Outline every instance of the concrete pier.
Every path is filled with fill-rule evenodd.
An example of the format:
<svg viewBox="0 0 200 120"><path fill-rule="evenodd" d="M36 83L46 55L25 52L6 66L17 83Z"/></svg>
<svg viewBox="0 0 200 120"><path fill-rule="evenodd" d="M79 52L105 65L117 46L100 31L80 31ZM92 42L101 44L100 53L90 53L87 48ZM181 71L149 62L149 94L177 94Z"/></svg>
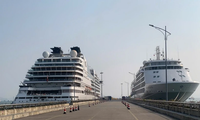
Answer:
<svg viewBox="0 0 200 120"><path fill-rule="evenodd" d="M36 115L31 116L17 119L18 120L67 120L65 119L72 120L174 120L174 119L169 117L152 111L139 106L133 104L129 104L130 106L130 110L128 110L126 106L119 101L110 101L102 103L94 105L92 104L94 103L90 103L90 108L88 104L80 106L80 110L78 111L70 112L69 110L71 109L67 108L66 109L66 114L63 114L64 110L64 109L47 113Z"/></svg>

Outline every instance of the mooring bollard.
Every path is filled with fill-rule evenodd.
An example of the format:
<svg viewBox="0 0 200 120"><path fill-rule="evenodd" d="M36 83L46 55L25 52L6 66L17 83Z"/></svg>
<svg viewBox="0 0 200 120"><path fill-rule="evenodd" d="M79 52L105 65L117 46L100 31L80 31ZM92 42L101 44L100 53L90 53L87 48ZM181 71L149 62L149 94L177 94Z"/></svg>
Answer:
<svg viewBox="0 0 200 120"><path fill-rule="evenodd" d="M70 112L72 112L72 109L70 105Z"/></svg>
<svg viewBox="0 0 200 120"><path fill-rule="evenodd" d="M64 108L64 113L62 114L66 114L66 108Z"/></svg>
<svg viewBox="0 0 200 120"><path fill-rule="evenodd" d="M129 104L127 104L127 108L129 111L130 108Z"/></svg>

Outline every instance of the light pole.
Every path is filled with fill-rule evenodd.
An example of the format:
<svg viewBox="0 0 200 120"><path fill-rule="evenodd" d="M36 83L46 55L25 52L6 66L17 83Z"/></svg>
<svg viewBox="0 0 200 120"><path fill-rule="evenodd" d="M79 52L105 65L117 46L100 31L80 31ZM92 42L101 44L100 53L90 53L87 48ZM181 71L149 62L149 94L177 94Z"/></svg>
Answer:
<svg viewBox="0 0 200 120"><path fill-rule="evenodd" d="M130 72L128 73L132 75L133 75L133 81L134 79L135 74Z"/></svg>
<svg viewBox="0 0 200 120"><path fill-rule="evenodd" d="M75 81L74 83L74 102L75 100Z"/></svg>
<svg viewBox="0 0 200 120"><path fill-rule="evenodd" d="M103 86L102 88L103 84L102 76L103 72L100 72L101 76L101 82L100 80L101 88L101 98L103 98Z"/></svg>
<svg viewBox="0 0 200 120"><path fill-rule="evenodd" d="M124 81L126 82L124 83L127 83L127 91L129 97L129 82Z"/></svg>
<svg viewBox="0 0 200 120"><path fill-rule="evenodd" d="M76 75L75 70L75 64L73 64L74 74L74 83L73 81L74 87L74 102L75 100L75 78L76 80L75 73Z"/></svg>
<svg viewBox="0 0 200 120"><path fill-rule="evenodd" d="M159 27L157 27L153 25L149 24L149 26L153 27L158 30L164 35L165 45L165 69L166 83L166 101L168 101L168 89L167 76L167 37L172 34L166 30L166 26L165 25L165 29L163 29Z"/></svg>
<svg viewBox="0 0 200 120"><path fill-rule="evenodd" d="M123 95L123 83L121 83L121 98Z"/></svg>

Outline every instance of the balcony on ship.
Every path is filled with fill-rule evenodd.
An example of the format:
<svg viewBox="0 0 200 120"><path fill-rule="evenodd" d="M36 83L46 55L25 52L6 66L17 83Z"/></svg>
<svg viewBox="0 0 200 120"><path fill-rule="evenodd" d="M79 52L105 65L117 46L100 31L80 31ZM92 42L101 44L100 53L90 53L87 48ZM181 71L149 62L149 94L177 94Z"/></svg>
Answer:
<svg viewBox="0 0 200 120"><path fill-rule="evenodd" d="M42 90L44 91L28 91L27 96L46 96L57 95L61 95L62 94L61 90L52 90L46 91Z"/></svg>
<svg viewBox="0 0 200 120"><path fill-rule="evenodd" d="M40 80L36 79L30 80L26 79L25 81L24 79L24 84L37 83L64 83L62 82L66 83L71 82L81 83L82 80L80 79L52 79L51 81L51 79L47 81L47 79L38 79Z"/></svg>

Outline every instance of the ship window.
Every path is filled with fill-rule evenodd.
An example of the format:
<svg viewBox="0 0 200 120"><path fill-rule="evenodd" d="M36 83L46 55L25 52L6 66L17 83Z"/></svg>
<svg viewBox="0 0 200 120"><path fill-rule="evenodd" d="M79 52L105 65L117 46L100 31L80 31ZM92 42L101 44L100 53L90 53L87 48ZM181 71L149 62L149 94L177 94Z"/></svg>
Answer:
<svg viewBox="0 0 200 120"><path fill-rule="evenodd" d="M53 59L53 62L61 62L61 59Z"/></svg>
<svg viewBox="0 0 200 120"><path fill-rule="evenodd" d="M62 98L68 98L68 96L62 96Z"/></svg>
<svg viewBox="0 0 200 120"><path fill-rule="evenodd" d="M72 59L72 62L79 62L79 60L77 59Z"/></svg>
<svg viewBox="0 0 200 120"><path fill-rule="evenodd" d="M173 69L173 66L167 66L167 69Z"/></svg>
<svg viewBox="0 0 200 120"><path fill-rule="evenodd" d="M174 81L175 81L175 78L171 79Z"/></svg>
<svg viewBox="0 0 200 120"><path fill-rule="evenodd" d="M45 97L39 97L42 99L47 98Z"/></svg>
<svg viewBox="0 0 200 120"><path fill-rule="evenodd" d="M152 72L155 73L155 71Z"/></svg>
<svg viewBox="0 0 200 120"><path fill-rule="evenodd" d="M156 83L156 81L153 81L153 83Z"/></svg>
<svg viewBox="0 0 200 120"><path fill-rule="evenodd" d="M61 70L61 67L57 67L57 70Z"/></svg>
<svg viewBox="0 0 200 120"><path fill-rule="evenodd" d="M42 62L42 59L39 59L36 61L41 62Z"/></svg>
<svg viewBox="0 0 200 120"><path fill-rule="evenodd" d="M56 98L61 98L59 97L53 97Z"/></svg>
<svg viewBox="0 0 200 120"><path fill-rule="evenodd" d="M62 62L70 62L70 59L62 59Z"/></svg>
<svg viewBox="0 0 200 120"><path fill-rule="evenodd" d="M157 74L159 71L156 71Z"/></svg>
<svg viewBox="0 0 200 120"><path fill-rule="evenodd" d="M62 67L62 70L67 70L67 68L66 67Z"/></svg>
<svg viewBox="0 0 200 120"><path fill-rule="evenodd" d="M156 76L153 76L154 79Z"/></svg>
<svg viewBox="0 0 200 120"><path fill-rule="evenodd" d="M32 99L32 97L26 97L26 99Z"/></svg>
<svg viewBox="0 0 200 120"><path fill-rule="evenodd" d="M159 76L156 77L159 78Z"/></svg>
<svg viewBox="0 0 200 120"><path fill-rule="evenodd" d="M25 97L19 97L19 99L25 99Z"/></svg>
<svg viewBox="0 0 200 120"><path fill-rule="evenodd" d="M51 59L44 59L44 62L51 62Z"/></svg>

